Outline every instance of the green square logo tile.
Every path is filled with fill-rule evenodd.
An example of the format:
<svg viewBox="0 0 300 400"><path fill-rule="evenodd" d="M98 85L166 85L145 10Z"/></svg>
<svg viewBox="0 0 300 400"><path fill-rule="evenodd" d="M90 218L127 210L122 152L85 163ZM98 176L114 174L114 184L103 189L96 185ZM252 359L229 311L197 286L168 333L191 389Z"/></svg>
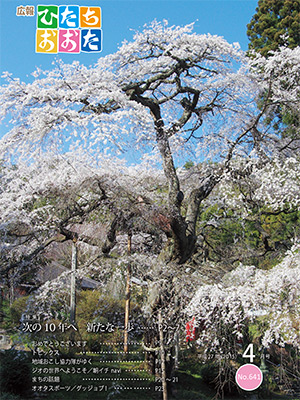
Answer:
<svg viewBox="0 0 300 400"><path fill-rule="evenodd" d="M52 5L38 5L37 8L37 28L40 29L56 29L58 26L58 6Z"/></svg>

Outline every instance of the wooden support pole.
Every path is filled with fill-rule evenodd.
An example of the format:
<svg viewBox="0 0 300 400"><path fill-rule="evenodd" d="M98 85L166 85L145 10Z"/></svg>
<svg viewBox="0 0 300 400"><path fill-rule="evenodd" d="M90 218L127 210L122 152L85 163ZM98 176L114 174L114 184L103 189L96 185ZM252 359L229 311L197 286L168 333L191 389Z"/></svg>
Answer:
<svg viewBox="0 0 300 400"><path fill-rule="evenodd" d="M175 370L178 370L179 366L179 354L180 348L179 333L180 332L176 331L175 336L175 364L174 366Z"/></svg>
<svg viewBox="0 0 300 400"><path fill-rule="evenodd" d="M124 353L128 353L128 332L129 324L130 308L131 286L131 267L130 263L128 263L127 268L126 284L125 297L125 311L124 332ZM127 252L129 256L131 254L132 238L132 234L128 233L128 234Z"/></svg>
<svg viewBox="0 0 300 400"><path fill-rule="evenodd" d="M3 304L3 289L1 285L0 286L0 323L2 323L4 319Z"/></svg>
<svg viewBox="0 0 300 400"><path fill-rule="evenodd" d="M77 250L77 245L76 240L72 240L72 253L71 270L71 274L70 295L70 320L71 324L75 324L76 320L76 316L75 318L76 312L76 273L78 261Z"/></svg>
<svg viewBox="0 0 300 400"><path fill-rule="evenodd" d="M166 377L166 369L165 350L164 346L163 327L161 310L159 310L158 313L158 323L159 333L160 343L161 363L161 375L163 394L163 400L168 400L167 386Z"/></svg>

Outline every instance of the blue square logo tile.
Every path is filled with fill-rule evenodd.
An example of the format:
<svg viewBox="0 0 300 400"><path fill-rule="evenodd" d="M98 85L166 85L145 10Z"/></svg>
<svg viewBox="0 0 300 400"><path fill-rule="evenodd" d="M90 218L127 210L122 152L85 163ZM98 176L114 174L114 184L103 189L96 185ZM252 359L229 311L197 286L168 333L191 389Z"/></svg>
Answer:
<svg viewBox="0 0 300 400"><path fill-rule="evenodd" d="M59 7L59 27L63 29L74 29L79 27L79 6L65 5Z"/></svg>
<svg viewBox="0 0 300 400"><path fill-rule="evenodd" d="M102 33L101 29L82 29L81 32L81 51L89 53L94 52L101 52L102 48Z"/></svg>

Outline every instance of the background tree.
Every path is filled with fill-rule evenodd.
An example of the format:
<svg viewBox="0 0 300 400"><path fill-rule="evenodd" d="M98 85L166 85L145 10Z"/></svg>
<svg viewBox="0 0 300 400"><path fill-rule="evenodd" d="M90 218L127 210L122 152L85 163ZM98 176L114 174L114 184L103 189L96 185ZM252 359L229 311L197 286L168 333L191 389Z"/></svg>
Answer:
<svg viewBox="0 0 300 400"><path fill-rule="evenodd" d="M299 30L300 22L300 5L299 1L287 0L259 0L256 12L247 26L247 34L250 41L249 48L258 52L265 56L269 54L271 50L276 50L281 46L287 46L290 48L294 48L300 45L300 34Z"/></svg>
<svg viewBox="0 0 300 400"><path fill-rule="evenodd" d="M1 247L0 251L1 269L0 275L7 280L14 280L14 286L24 280L28 282L31 278L34 287L36 273L33 266L43 266L42 260L52 259L53 246L78 239L97 250L89 250L87 259L83 260L84 254L79 255L84 264L91 258L104 257L117 245L117 235L126 234L130 228L133 233L142 232L150 237L149 248L156 253L154 246L160 246L162 232L153 218L153 211L148 204L155 199L157 203L160 196L153 196L153 185L159 186L165 184L159 171L150 176L139 168L126 169L117 159L102 160L102 168L93 168L90 162L87 166L79 154L76 163L67 156L61 157L45 158L39 162L39 168L34 164L30 166L21 163L13 168L3 168L2 185L3 190L0 202L2 211L0 221ZM143 238L140 238L140 247L143 248ZM148 201L141 201L142 197Z"/></svg>
<svg viewBox="0 0 300 400"><path fill-rule="evenodd" d="M256 12L251 21L247 26L247 34L250 41L249 46L249 50L253 50L262 54L263 56L268 57L272 51L278 50L281 47L285 47L294 48L300 45L300 35L299 31L300 21L300 5L298 1L282 0L277 1L273 0L259 0ZM291 112L287 104L284 103L277 107L276 114L278 118L273 125L277 130L281 130L283 135L299 136L300 122L299 112Z"/></svg>

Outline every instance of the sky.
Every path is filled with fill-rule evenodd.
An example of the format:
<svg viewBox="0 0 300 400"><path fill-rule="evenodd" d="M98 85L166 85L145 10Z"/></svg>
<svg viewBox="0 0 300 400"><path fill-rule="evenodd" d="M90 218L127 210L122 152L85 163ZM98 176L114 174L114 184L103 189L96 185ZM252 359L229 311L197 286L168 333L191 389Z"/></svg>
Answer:
<svg viewBox="0 0 300 400"><path fill-rule="evenodd" d="M144 24L149 23L155 19L159 21L167 19L170 25L183 25L193 22L196 33L208 33L222 36L231 43L239 42L243 50L247 50L248 42L246 31L246 26L255 12L257 0L190 0L185 1L177 0L58 0L0 0L0 64L1 76L3 71L8 71L22 80L30 80L31 73L38 67L42 69L49 69L54 59L60 58L65 62L71 62L77 60L88 66L94 64L98 58L114 52L124 39L130 40L133 34L132 30L141 30ZM36 16L16 16L16 8L21 5L34 5L36 14L36 5L61 5L100 6L102 13L102 49L101 53L55 54L35 53Z"/></svg>

